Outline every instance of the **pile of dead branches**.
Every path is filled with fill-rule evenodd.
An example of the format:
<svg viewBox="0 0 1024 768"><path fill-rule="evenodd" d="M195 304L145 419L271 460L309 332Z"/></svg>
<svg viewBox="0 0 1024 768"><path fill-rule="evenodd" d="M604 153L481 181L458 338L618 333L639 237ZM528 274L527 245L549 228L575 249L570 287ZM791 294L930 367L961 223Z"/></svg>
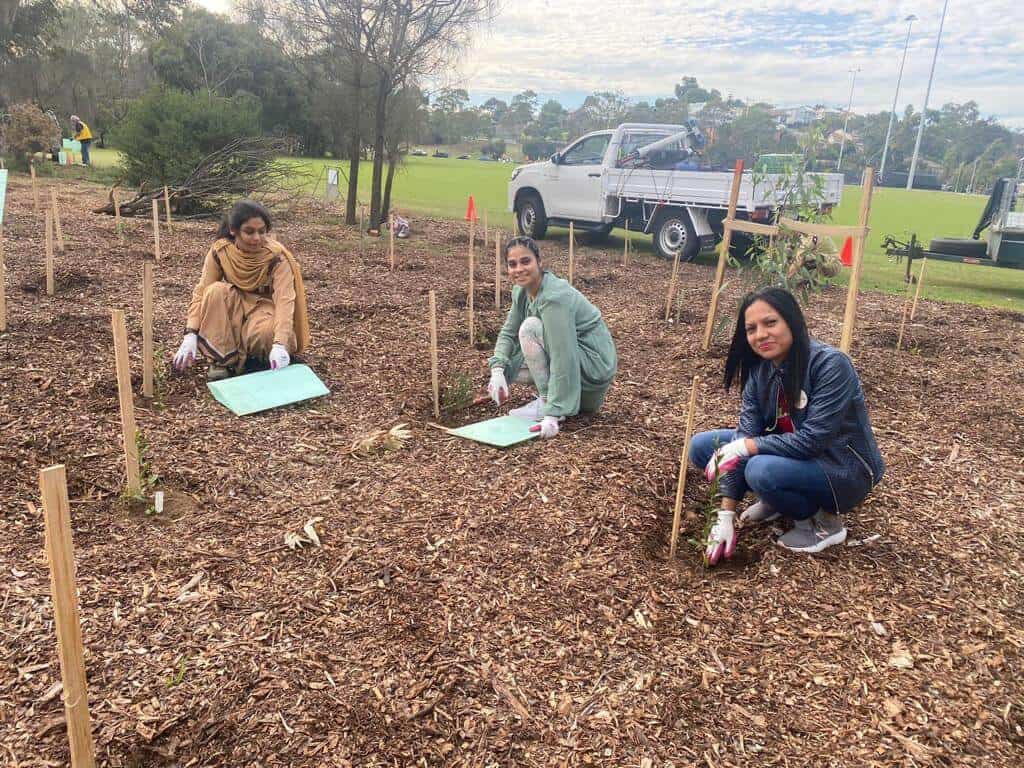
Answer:
<svg viewBox="0 0 1024 768"><path fill-rule="evenodd" d="M288 139L283 137L243 137L234 140L205 157L180 184L167 185L170 204L178 218L210 218L218 216L240 198L274 199L276 207L296 199L304 183L302 174L281 160L288 147ZM143 184L132 199L120 202L120 215L128 217L150 215L153 200L163 201L164 187ZM111 215L115 213L115 189L111 190L107 203L93 212Z"/></svg>

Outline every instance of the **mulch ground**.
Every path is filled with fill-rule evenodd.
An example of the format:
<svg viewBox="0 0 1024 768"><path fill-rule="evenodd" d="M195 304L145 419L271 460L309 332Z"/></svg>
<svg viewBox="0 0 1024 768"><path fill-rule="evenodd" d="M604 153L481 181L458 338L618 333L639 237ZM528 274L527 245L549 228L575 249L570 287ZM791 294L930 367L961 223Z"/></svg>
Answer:
<svg viewBox="0 0 1024 768"><path fill-rule="evenodd" d="M558 438L502 452L453 438L433 427L426 313L428 290L438 291L442 382L464 375L483 387L487 343L471 349L465 328L465 228L456 222L414 220L414 239L399 243L400 269L389 273L385 241L366 242L315 203L279 222L278 235L304 263L315 339L308 360L333 393L326 399L239 419L211 399L201 370L174 376L166 366L180 339L188 297L213 234L210 223L184 223L162 237L164 257L157 267L158 398L135 398L147 469L169 498L160 516L126 505L109 309L127 309L136 390L141 382L141 258L151 239L149 222L130 221L120 243L111 218L89 214L105 191L82 183L59 188L67 251L57 257L56 296L45 296L41 215L34 214L27 180L12 178L5 221L9 329L0 338L0 752L12 767L65 765L68 752L37 484L40 468L67 465L94 737L100 763L113 766L894 766L1012 766L1024 757L1024 581L1021 558L1024 515L1024 315L923 301L901 352L894 351L902 299L864 293L853 351L887 469L884 481L849 518L850 541L819 556L794 556L774 546L770 526L742 532L736 560L709 572L689 540L703 524L689 517L675 562L667 561L667 543L691 376L702 375L696 429L733 424L739 397L720 388L726 333L720 332L710 354L699 351L712 270L683 265L680 323L662 321L670 265L644 255L623 268L617 248L580 247L576 283L602 310L619 346L620 372L601 415L568 421ZM846 291L833 288L812 299L807 313L815 336L837 343ZM413 437L400 450L363 459L349 451L360 435L408 422ZM493 307L493 244L477 262L479 325L492 339L504 315ZM292 550L283 541L313 517L323 545ZM563 232L544 244L547 266L564 274L568 255ZM706 485L691 472L685 506L694 513L706 504ZM449 420L458 425L494 415L479 405ZM734 280L721 304L730 315L741 288Z"/></svg>

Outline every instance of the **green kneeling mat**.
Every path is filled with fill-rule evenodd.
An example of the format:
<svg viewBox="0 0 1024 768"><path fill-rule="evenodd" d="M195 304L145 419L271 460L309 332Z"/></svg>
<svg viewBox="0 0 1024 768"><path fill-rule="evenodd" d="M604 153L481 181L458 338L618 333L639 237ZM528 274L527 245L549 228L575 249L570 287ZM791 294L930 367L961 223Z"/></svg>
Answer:
<svg viewBox="0 0 1024 768"><path fill-rule="evenodd" d="M215 399L239 416L246 415L326 395L331 392L308 366L301 364L294 364L278 370L268 370L208 383L209 388Z"/></svg>
<svg viewBox="0 0 1024 768"><path fill-rule="evenodd" d="M530 427L534 426L540 422L532 422L516 416L507 415L501 417L493 418L458 428L446 430L450 434L497 447L508 447L539 436L540 432L530 432Z"/></svg>

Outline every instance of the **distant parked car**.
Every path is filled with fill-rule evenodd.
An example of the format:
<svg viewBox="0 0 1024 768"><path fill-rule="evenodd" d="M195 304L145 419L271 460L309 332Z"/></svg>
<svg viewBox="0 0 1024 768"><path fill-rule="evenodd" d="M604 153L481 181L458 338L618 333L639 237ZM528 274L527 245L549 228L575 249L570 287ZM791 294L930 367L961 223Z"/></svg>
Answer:
<svg viewBox="0 0 1024 768"><path fill-rule="evenodd" d="M488 162L494 162L495 158L489 155L481 155L478 159L479 161Z"/></svg>
<svg viewBox="0 0 1024 768"><path fill-rule="evenodd" d="M458 156L457 160L458 159L461 160L469 160L470 156L466 154L465 154Z"/></svg>
<svg viewBox="0 0 1024 768"><path fill-rule="evenodd" d="M435 150L434 154L433 152L433 157L438 158L448 158L449 154L446 152Z"/></svg>
<svg viewBox="0 0 1024 768"><path fill-rule="evenodd" d="M421 149L416 148L412 150L410 154L413 156L423 157L427 156L427 152Z"/></svg>

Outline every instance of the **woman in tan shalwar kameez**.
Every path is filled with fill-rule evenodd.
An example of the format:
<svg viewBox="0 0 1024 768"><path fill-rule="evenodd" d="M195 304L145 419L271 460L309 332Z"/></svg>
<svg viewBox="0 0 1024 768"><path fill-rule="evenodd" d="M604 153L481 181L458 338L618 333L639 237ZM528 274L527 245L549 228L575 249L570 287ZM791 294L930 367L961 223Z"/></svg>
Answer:
<svg viewBox="0 0 1024 768"><path fill-rule="evenodd" d="M291 355L302 352L309 344L309 332L306 299L299 263L283 245L267 237L271 227L270 215L261 204L242 199L222 223L217 239L206 256L200 280L193 291L184 338L174 360L175 368L182 371L191 365L200 349L211 362L208 378L215 381L244 371L246 360L252 358L268 362L271 368L283 368L290 363Z"/></svg>

